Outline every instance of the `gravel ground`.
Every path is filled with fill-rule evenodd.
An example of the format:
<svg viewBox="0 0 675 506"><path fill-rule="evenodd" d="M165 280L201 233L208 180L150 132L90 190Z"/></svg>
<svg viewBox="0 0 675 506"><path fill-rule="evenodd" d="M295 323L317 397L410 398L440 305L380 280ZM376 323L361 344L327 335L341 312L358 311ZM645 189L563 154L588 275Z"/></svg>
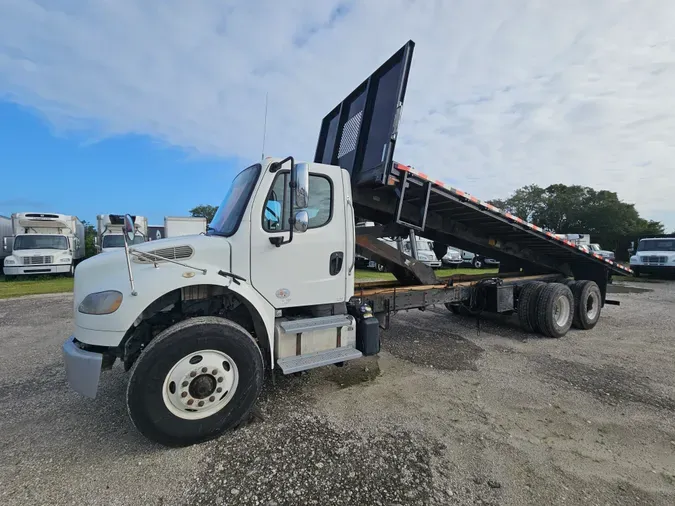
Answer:
<svg viewBox="0 0 675 506"><path fill-rule="evenodd" d="M382 354L338 367L329 367L292 377L278 376L267 383L258 406L265 417L211 442L183 449L167 449L150 443L137 434L128 419L124 402L125 376L120 366L104 374L98 398L91 402L66 388L60 346L72 327L72 298L68 295L0 300L0 505L46 504L111 505L292 504L460 504L507 505L532 504L673 505L675 496L675 282L639 284L652 291L636 293L629 286L611 296L623 305L605 307L599 326L590 332L571 331L559 341L523 334L509 318L485 318L481 324L439 308L396 315L384 337Z"/></svg>

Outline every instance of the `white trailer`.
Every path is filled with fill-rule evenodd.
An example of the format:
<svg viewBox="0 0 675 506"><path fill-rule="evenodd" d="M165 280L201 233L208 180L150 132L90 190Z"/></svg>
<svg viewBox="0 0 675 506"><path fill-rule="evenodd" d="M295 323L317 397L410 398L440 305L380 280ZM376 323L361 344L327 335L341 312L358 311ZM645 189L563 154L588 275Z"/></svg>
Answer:
<svg viewBox="0 0 675 506"><path fill-rule="evenodd" d="M104 252L124 247L123 227L124 219L124 215L106 214L97 215L97 226L96 247L98 252ZM132 244L138 244L146 241L148 236L148 222L146 217L140 216L132 216L135 228L135 236Z"/></svg>
<svg viewBox="0 0 675 506"><path fill-rule="evenodd" d="M13 239L12 224L11 218L4 216L0 216L0 260L4 260L4 258L11 254L12 248Z"/></svg>
<svg viewBox="0 0 675 506"><path fill-rule="evenodd" d="M166 216L164 220L164 237L167 238L182 236L193 235L202 233L206 233L207 223L205 217L190 217Z"/></svg>
<svg viewBox="0 0 675 506"><path fill-rule="evenodd" d="M12 253L4 259L4 273L6 277L25 275L52 274L64 274L72 276L76 265L85 255L84 226L77 217L68 215L49 213L23 212L25 213L15 213L11 216L13 235Z"/></svg>
<svg viewBox="0 0 675 506"><path fill-rule="evenodd" d="M605 300L608 270L628 274L631 270L589 253L479 199L393 160L394 143L414 44L410 41L323 119L314 162L299 162L291 156L255 162L236 175L206 234L175 237L140 244L86 260L77 269L74 286L74 332L62 346L70 386L85 396L96 397L101 374L119 359L130 373L125 402L134 426L148 438L169 446L182 446L211 439L247 421L263 386L263 378L278 369L286 375L379 353L381 330L394 312L443 304L452 312L516 314L524 330L559 339L573 326L589 330L597 324ZM377 238L403 236L412 229L435 243L434 250L452 246L500 259L502 273L443 280L430 267ZM356 246L365 249L396 276L397 281L355 282ZM384 225L355 228L355 216ZM125 230L133 237L131 218Z"/></svg>

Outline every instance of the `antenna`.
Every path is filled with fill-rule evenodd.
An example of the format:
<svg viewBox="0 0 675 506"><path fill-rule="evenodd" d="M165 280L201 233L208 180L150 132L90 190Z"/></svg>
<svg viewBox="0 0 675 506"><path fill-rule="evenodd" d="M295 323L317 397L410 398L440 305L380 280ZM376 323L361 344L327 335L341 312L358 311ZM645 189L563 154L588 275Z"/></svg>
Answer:
<svg viewBox="0 0 675 506"><path fill-rule="evenodd" d="M266 124L267 120L268 104L268 94L266 91L265 101L265 105L264 124L263 133L262 148L262 152L261 159L264 159L265 142L266 138Z"/></svg>

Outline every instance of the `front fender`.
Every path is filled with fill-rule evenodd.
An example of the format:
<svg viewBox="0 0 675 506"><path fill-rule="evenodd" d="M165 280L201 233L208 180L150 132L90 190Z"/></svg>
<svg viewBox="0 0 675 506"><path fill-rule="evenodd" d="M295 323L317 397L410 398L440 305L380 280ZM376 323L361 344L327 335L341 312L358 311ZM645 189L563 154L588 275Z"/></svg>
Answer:
<svg viewBox="0 0 675 506"><path fill-rule="evenodd" d="M134 266L134 272L136 295L132 295L129 280L122 276L106 276L102 271L93 284L90 276L81 276L78 284L78 273L76 269L74 310L76 327L75 336L79 341L93 345L115 347L119 345L126 332L152 303L169 292L186 287L204 285L222 286L235 293L246 302L250 310L258 314L267 334L270 363L273 363L274 316L276 310L247 282L234 283L230 277L225 277L218 274L219 268L212 266L205 266L207 274L174 264L162 264L158 269L151 265ZM105 290L116 290L123 293L123 301L118 310L108 315L86 315L77 310L79 304L86 294Z"/></svg>

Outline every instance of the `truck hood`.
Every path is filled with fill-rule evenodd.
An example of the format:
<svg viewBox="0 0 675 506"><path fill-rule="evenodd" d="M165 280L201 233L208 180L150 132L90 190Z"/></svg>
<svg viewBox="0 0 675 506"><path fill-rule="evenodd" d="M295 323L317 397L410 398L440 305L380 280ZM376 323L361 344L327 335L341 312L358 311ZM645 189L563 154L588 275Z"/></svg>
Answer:
<svg viewBox="0 0 675 506"><path fill-rule="evenodd" d="M152 261L140 260L131 254L131 265L137 296L132 296L124 247L94 256L80 263L75 270L74 297L74 306L76 325L84 328L115 331L121 330L120 322L133 321L148 304L163 294L175 289L194 284L199 284L201 273L191 268L160 260L155 266ZM220 270L231 271L231 247L228 239L216 236L194 235L176 237L134 245L132 249L141 252L148 252L170 258L195 268L205 269L210 273L216 273ZM88 294L111 290L122 292L124 301L116 312L109 315L86 315L78 312L77 307Z"/></svg>

